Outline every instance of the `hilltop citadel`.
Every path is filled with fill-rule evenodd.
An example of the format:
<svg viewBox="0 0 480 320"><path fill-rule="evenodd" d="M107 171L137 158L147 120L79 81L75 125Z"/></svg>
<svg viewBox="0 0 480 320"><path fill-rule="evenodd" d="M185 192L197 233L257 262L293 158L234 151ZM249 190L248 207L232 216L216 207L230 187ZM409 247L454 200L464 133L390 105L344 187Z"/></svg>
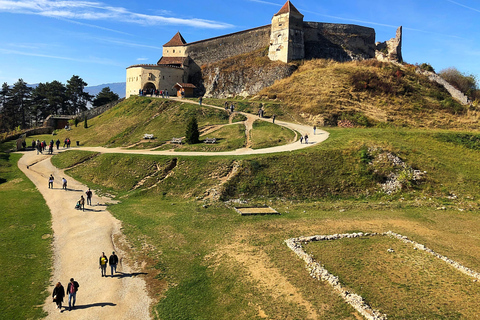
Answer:
<svg viewBox="0 0 480 320"><path fill-rule="evenodd" d="M156 64L149 64L133 65L127 68L126 79L126 97L138 94L140 90L168 90L171 95L175 95L178 86L189 87L196 86L203 95L201 66L217 62L230 57L255 51L264 48L268 48L268 55L271 61L281 61L287 63L294 60L311 59L332 59L336 61L345 61L377 58L384 60L402 61L401 48L401 26L397 31L396 38L380 43L375 43L375 29L356 25L313 22L302 21L304 17L291 2L287 1L281 9L273 16L271 24L209 39L187 43L179 32L168 42L163 45L163 55Z"/></svg>

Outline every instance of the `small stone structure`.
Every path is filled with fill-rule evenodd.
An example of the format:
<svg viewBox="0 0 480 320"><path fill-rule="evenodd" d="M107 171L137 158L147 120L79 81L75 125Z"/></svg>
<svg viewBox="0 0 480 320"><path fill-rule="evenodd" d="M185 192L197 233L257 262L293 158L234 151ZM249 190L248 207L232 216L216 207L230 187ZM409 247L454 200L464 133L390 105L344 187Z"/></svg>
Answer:
<svg viewBox="0 0 480 320"><path fill-rule="evenodd" d="M268 206L265 206L261 207L234 207L235 211L239 213L239 214L243 216L254 215L280 215L280 213Z"/></svg>
<svg viewBox="0 0 480 320"><path fill-rule="evenodd" d="M304 17L291 2L287 1L284 5L272 18L271 24L209 39L187 43L179 32L168 42L163 47L163 55L156 64L133 65L127 68L126 77L126 98L146 89L171 90L170 96L176 95L176 90L172 87L177 83L191 83L201 89L203 75L201 70L203 66L242 54L253 52L262 49L268 49L268 56L273 61L281 61L286 63L294 60L309 59L332 59L338 61L345 61L375 58L375 29L356 25L313 22L302 21ZM401 27L400 30L400 41L388 45L390 59L401 59Z"/></svg>
<svg viewBox="0 0 480 320"><path fill-rule="evenodd" d="M448 264L459 271L467 275L476 279L480 279L480 273L466 267L453 260L439 254L421 244L411 240L407 237L390 231L383 233L355 233L345 234L319 235L304 237L293 238L285 240L286 245L299 257L305 261L307 270L312 277L319 280L325 281L330 284L337 293L349 304L368 320L383 320L387 319L387 315L381 313L380 311L372 309L364 300L361 296L346 289L340 282L338 278L322 266L320 262L316 261L313 256L305 252L301 243L307 244L307 242L337 240L347 238L356 238L374 236L388 236L399 240L413 246L415 250L422 250L432 255ZM388 252L395 253L390 248Z"/></svg>

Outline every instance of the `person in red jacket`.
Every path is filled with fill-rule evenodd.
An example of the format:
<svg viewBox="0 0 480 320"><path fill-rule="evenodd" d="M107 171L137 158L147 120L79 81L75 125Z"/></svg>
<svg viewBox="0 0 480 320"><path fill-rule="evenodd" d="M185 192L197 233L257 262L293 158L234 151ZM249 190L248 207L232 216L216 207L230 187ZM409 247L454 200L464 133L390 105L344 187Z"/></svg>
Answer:
<svg viewBox="0 0 480 320"><path fill-rule="evenodd" d="M75 278L71 278L69 283L67 287L68 300L69 304L69 310L73 310L71 309L75 307L76 298L76 294L78 290L79 286L78 282L73 279ZM73 304L72 302L73 299Z"/></svg>

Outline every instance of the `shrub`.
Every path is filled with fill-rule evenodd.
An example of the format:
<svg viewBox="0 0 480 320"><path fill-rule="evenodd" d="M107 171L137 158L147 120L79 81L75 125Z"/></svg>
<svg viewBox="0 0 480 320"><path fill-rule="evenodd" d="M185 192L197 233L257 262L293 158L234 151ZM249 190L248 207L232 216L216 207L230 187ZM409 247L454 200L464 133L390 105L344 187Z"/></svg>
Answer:
<svg viewBox="0 0 480 320"><path fill-rule="evenodd" d="M429 64L427 63L422 63L422 64L418 66L421 70L423 70L431 72L435 72L434 68Z"/></svg>

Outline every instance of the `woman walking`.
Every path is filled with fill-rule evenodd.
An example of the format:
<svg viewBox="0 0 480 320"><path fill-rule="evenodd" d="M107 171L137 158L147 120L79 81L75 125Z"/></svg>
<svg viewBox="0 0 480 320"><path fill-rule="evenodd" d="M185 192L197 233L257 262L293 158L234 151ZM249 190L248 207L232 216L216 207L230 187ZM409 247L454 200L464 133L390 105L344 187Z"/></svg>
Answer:
<svg viewBox="0 0 480 320"><path fill-rule="evenodd" d="M65 296L65 292L64 288L60 282L58 282L55 287L52 294L53 301L56 302L57 306L57 309L59 309L61 313L61 311L63 299Z"/></svg>

